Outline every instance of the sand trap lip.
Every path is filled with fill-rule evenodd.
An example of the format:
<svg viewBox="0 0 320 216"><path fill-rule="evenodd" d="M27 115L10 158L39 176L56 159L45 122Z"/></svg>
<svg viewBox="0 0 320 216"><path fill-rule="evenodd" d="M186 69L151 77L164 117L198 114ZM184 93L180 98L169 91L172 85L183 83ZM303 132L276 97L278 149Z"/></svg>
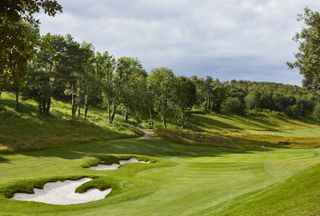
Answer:
<svg viewBox="0 0 320 216"><path fill-rule="evenodd" d="M96 170L115 170L119 168L119 166L124 164L131 163L151 163L148 161L141 161L136 158L133 157L127 160L119 160L119 163L114 163L110 165L103 164L99 164L94 166L89 167L89 169Z"/></svg>
<svg viewBox="0 0 320 216"><path fill-rule="evenodd" d="M76 188L85 183L92 180L91 178L83 178L75 181L71 180L52 182L46 183L42 189L34 188L34 194L20 193L15 193L12 199L16 200L25 201L32 201L50 204L63 205L76 204L85 203L98 200L103 199L110 193L112 189L108 189L101 191L98 189L90 189L84 193L75 193Z"/></svg>

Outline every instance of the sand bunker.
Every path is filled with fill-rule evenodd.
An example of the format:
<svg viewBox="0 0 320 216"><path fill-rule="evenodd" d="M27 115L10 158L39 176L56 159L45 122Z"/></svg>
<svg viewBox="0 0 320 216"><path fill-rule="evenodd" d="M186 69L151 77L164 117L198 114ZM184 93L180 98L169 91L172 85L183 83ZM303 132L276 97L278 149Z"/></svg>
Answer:
<svg viewBox="0 0 320 216"><path fill-rule="evenodd" d="M98 189L90 189L84 193L75 193L76 188L86 182L87 182L93 179L89 178L82 178L82 179L75 181L70 180L53 182L46 183L43 188L44 189L40 189L34 188L34 194L16 193L12 199L16 200L29 201L33 201L51 204L63 205L84 203L98 200L106 198L104 197L111 192L111 189L108 189L101 191Z"/></svg>
<svg viewBox="0 0 320 216"><path fill-rule="evenodd" d="M141 161L135 158L131 158L127 160L119 160L119 163L114 163L110 165L100 164L93 166L89 167L89 169L96 170L114 170L118 169L119 166L124 164L131 163L150 163L147 161Z"/></svg>

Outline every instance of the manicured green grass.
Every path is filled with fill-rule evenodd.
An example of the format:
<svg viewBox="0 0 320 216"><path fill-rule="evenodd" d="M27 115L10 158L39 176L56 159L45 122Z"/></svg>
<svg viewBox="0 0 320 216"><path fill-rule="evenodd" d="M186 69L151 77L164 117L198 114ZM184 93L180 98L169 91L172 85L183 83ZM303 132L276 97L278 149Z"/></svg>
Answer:
<svg viewBox="0 0 320 216"><path fill-rule="evenodd" d="M0 154L0 194L1 215L170 215L259 215L260 205L263 205L263 215L315 215L320 214L320 208L317 204L320 193L320 187L317 187L319 181L320 159L318 149L271 149L267 151L249 151L245 149L223 148L201 145L182 145L158 138L150 138L100 142L31 152ZM8 196L16 190L28 190L34 185L40 186L50 179L62 179L81 176L90 176L96 178L80 190L93 186L101 188L110 186L114 189L106 199L86 204L59 206L30 202L16 201L5 198L4 195ZM141 156L145 159L149 159L156 162L148 164L127 164L117 170L103 171L90 170L82 168L93 161L110 160L110 155L117 156Z"/></svg>
<svg viewBox="0 0 320 216"><path fill-rule="evenodd" d="M157 129L158 134L162 137L146 138L133 138L142 135L133 125L123 125L121 116L117 116L115 125L106 124L106 112L100 109L92 108L89 112L88 120L70 121L70 104L53 100L51 117L44 118L37 115L36 103L32 100L22 101L21 112L15 112L13 94L3 93L0 102L0 215L137 215L141 216L158 215L245 215L320 215L320 208L317 204L320 197L320 151L316 147L320 146L320 127L318 123L303 119L292 119L277 113L265 112L255 112L242 117L213 114L207 115L194 113L189 119L186 129L180 129L171 124L169 129ZM77 192L83 192L92 187L103 189L111 187L113 192L105 199L85 204L61 206L30 202L16 201L9 199L15 192L31 192L34 187L41 188L46 182L67 179L78 179L85 176L93 178L93 180L79 187ZM101 171L90 170L86 167L100 163L110 164L122 158L133 157L152 162L147 164L126 164L117 170Z"/></svg>

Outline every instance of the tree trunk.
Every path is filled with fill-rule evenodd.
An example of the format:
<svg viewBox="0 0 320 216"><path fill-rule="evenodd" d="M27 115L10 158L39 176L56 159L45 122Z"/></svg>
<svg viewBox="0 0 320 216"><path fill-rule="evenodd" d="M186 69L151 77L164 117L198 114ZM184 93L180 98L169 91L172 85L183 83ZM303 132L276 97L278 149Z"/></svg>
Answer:
<svg viewBox="0 0 320 216"><path fill-rule="evenodd" d="M127 108L126 107L125 116L125 121L126 125L128 122L129 113L129 109Z"/></svg>
<svg viewBox="0 0 320 216"><path fill-rule="evenodd" d="M85 95L84 102L84 120L88 119L87 118L88 108L88 95Z"/></svg>
<svg viewBox="0 0 320 216"><path fill-rule="evenodd" d="M42 97L38 96L38 111L40 116L42 113L42 109L41 98Z"/></svg>
<svg viewBox="0 0 320 216"><path fill-rule="evenodd" d="M151 108L149 105L149 115L150 123L150 127L153 128L153 118Z"/></svg>
<svg viewBox="0 0 320 216"><path fill-rule="evenodd" d="M111 124L112 123L111 120L111 105L109 100L108 103L108 123Z"/></svg>
<svg viewBox="0 0 320 216"><path fill-rule="evenodd" d="M74 85L72 85L71 90L72 102L71 100L72 106L72 119L74 120L75 119L76 109L76 104L74 90Z"/></svg>
<svg viewBox="0 0 320 216"><path fill-rule="evenodd" d="M19 111L19 107L20 109L19 104L19 95L20 91L19 93L19 87L16 87L16 93L15 91L16 95L15 101L16 103L16 110Z"/></svg>
<svg viewBox="0 0 320 216"><path fill-rule="evenodd" d="M77 118L80 119L81 113L80 99L78 99L77 102L77 109L78 107L77 116L78 114Z"/></svg>
<svg viewBox="0 0 320 216"><path fill-rule="evenodd" d="M113 108L110 120L110 122L108 123L112 124L116 113L116 110L117 106L113 105Z"/></svg>
<svg viewBox="0 0 320 216"><path fill-rule="evenodd" d="M167 115L166 117L167 113L167 99L164 99L163 104L163 123L165 128L167 128L167 117L166 119Z"/></svg>
<svg viewBox="0 0 320 216"><path fill-rule="evenodd" d="M183 128L184 128L185 117L185 113L183 111L181 114L181 120L180 127Z"/></svg>
<svg viewBox="0 0 320 216"><path fill-rule="evenodd" d="M48 97L47 101L46 102L46 106L45 113L48 117L50 113L51 103L51 97Z"/></svg>
<svg viewBox="0 0 320 216"><path fill-rule="evenodd" d="M167 124L166 115L164 115L163 118L163 123L165 128L167 128Z"/></svg>
<svg viewBox="0 0 320 216"><path fill-rule="evenodd" d="M212 110L211 101L211 97L209 93L208 96L208 111L211 112Z"/></svg>
<svg viewBox="0 0 320 216"><path fill-rule="evenodd" d="M42 114L45 115L46 110L46 106L47 102L43 97L42 100Z"/></svg>

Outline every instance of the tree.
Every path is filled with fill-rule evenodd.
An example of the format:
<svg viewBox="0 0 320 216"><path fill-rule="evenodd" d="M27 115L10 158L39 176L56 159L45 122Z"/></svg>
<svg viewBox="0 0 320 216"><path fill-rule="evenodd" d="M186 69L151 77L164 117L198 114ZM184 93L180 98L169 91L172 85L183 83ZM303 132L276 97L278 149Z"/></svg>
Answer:
<svg viewBox="0 0 320 216"><path fill-rule="evenodd" d="M4 69L3 79L7 80L13 84L16 95L16 110L19 110L19 95L22 87L25 80L25 76L27 69L28 62L34 54L34 47L38 40L38 35L39 33L37 28L30 24L26 22L20 21L22 22L16 23L16 27L20 33L16 35L15 41L16 43L10 50L10 52L4 53L6 62L3 67Z"/></svg>
<svg viewBox="0 0 320 216"><path fill-rule="evenodd" d="M143 108L141 106L143 99L142 97L145 91L147 91L146 80L147 75L141 64L137 59L128 57L122 57L118 59L117 64L116 74L115 78L116 88L119 94L119 100L122 104L126 123L128 122L128 118L130 113L136 113Z"/></svg>
<svg viewBox="0 0 320 216"><path fill-rule="evenodd" d="M27 82L24 89L24 96L28 98L33 98L38 102L39 112L40 115L50 115L51 100L55 92L59 91L64 85L64 77L59 69L61 63L63 59L63 55L66 48L66 43L63 36L57 35L52 35L48 34L40 38L39 43L35 57L29 65L29 69L27 73Z"/></svg>
<svg viewBox="0 0 320 216"><path fill-rule="evenodd" d="M59 71L64 80L64 93L69 96L71 96L71 107L72 119L75 120L78 109L78 105L80 104L82 87L81 78L84 72L82 63L83 63L82 53L81 49L81 45L76 41L75 42L71 35L66 35L65 38L66 47L61 57L61 61L58 68Z"/></svg>
<svg viewBox="0 0 320 216"><path fill-rule="evenodd" d="M241 102L239 98L228 97L224 103L223 104L222 108L222 112L226 114L235 114L240 115L244 114L244 106L242 102Z"/></svg>
<svg viewBox="0 0 320 216"><path fill-rule="evenodd" d="M218 113L220 113L222 106L223 103L227 97L228 96L227 89L218 79L217 79L213 81L211 85L212 87L212 107L211 105L212 110L210 110Z"/></svg>
<svg viewBox="0 0 320 216"><path fill-rule="evenodd" d="M180 76L176 78L174 90L173 103L178 113L179 118L178 123L183 129L185 122L187 116L196 102L196 87L194 83L188 78L183 76Z"/></svg>
<svg viewBox="0 0 320 216"><path fill-rule="evenodd" d="M288 63L290 68L298 68L300 72L304 77L303 83L305 87L309 89L314 91L314 93L319 94L320 88L320 35L320 12L314 12L307 8L304 9L304 14L298 14L298 20L304 22L305 26L300 32L295 34L294 40L299 43L299 49L295 56L296 60L292 63Z"/></svg>
<svg viewBox="0 0 320 216"><path fill-rule="evenodd" d="M34 19L33 15L36 13L40 12L40 10L44 10L44 12L50 16L54 16L58 11L62 12L62 6L56 1L58 0L14 0L16 1L8 0L3 0L1 3L0 14L3 18L4 17L10 21L19 21L23 19L23 20L33 22L39 22L38 20Z"/></svg>
<svg viewBox="0 0 320 216"><path fill-rule="evenodd" d="M95 57L96 77L97 80L99 84L98 85L100 86L98 91L101 92L101 96L102 100L107 107L108 111L108 121L110 124L113 122L116 110L116 108L118 104L117 99L118 101L118 96L115 94L117 93L115 89L116 87L114 81L115 72L116 66L116 61L114 57L107 52L101 53L97 52Z"/></svg>
<svg viewBox="0 0 320 216"><path fill-rule="evenodd" d="M81 113L81 106L83 103L84 111L84 120L86 120L89 106L89 99L94 97L95 93L96 89L97 90L96 86L94 62L95 60L94 48L91 44L84 42L81 45L78 55L79 57L78 62L79 60L78 64L80 64L80 70L78 75L77 73L78 85L77 101L78 115L78 119L80 119Z"/></svg>
<svg viewBox="0 0 320 216"><path fill-rule="evenodd" d="M213 109L213 87L212 89L213 78L209 76L207 76L205 80L202 80L200 86L200 91L203 98L203 106L206 112L211 112Z"/></svg>
<svg viewBox="0 0 320 216"><path fill-rule="evenodd" d="M318 102L315 106L312 114L313 118L317 120L318 121L320 121L320 105Z"/></svg>
<svg viewBox="0 0 320 216"><path fill-rule="evenodd" d="M151 71L151 72L147 79L148 83L149 83L150 89L154 94L155 96L155 102L156 110L161 117L163 121L163 124L166 129L167 125L167 121L168 113L173 94L173 90L175 83L175 77L172 71L168 68L156 68Z"/></svg>
<svg viewBox="0 0 320 216"><path fill-rule="evenodd" d="M287 98L282 94L278 93L274 93L272 97L272 99L274 103L275 107L274 108L276 111L285 112L287 105Z"/></svg>
<svg viewBox="0 0 320 216"><path fill-rule="evenodd" d="M39 21L34 18L33 15L41 10L41 9L50 16L54 16L57 12L62 11L61 5L55 0L14 0L16 1L8 0L2 0L0 6L0 80L9 79L15 83L16 88L20 88L20 85L23 81L25 73L26 63L31 57L35 40L34 33L38 27ZM17 97L17 109L19 103ZM19 89L16 91L19 92Z"/></svg>
<svg viewBox="0 0 320 216"><path fill-rule="evenodd" d="M244 99L246 105L248 109L257 108L259 108L261 103L260 104L261 100L260 102L261 95L260 91L254 90L252 92L251 90L248 94Z"/></svg>
<svg viewBox="0 0 320 216"><path fill-rule="evenodd" d="M292 105L288 107L287 106L286 113L287 115L292 117L296 117L301 116L303 111L300 105L299 104L296 104Z"/></svg>

